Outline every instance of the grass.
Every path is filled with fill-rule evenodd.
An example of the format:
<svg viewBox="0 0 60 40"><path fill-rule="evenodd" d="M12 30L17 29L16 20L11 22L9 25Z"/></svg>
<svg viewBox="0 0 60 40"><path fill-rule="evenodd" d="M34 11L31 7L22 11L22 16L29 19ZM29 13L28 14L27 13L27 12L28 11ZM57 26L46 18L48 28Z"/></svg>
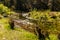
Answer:
<svg viewBox="0 0 60 40"><path fill-rule="evenodd" d="M0 40L38 40L38 37L35 35L31 33L26 31L23 29L19 28L15 28L15 30L9 30L10 28L8 27L10 27L8 23L9 19L7 18L3 18L1 19L0 20Z"/></svg>
<svg viewBox="0 0 60 40"><path fill-rule="evenodd" d="M0 17L2 17L2 19L0 19L0 40L38 40L37 36L29 32L28 32L22 29L22 28L15 28L15 30L11 30L10 25L9 25L9 18L3 18L4 15L6 16L11 16L11 15L14 15L16 13L10 10L8 7L5 6L3 4L0 4ZM15 17L15 16L12 16ZM3 14L5 14L3 15ZM1 15L2 15L2 16Z"/></svg>

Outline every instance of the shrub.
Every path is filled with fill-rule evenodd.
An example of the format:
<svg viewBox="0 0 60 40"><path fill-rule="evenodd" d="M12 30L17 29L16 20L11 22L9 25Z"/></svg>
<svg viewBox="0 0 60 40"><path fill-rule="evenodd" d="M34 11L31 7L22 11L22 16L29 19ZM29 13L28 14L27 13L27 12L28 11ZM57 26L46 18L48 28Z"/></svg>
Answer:
<svg viewBox="0 0 60 40"><path fill-rule="evenodd" d="M52 33L56 33L60 31L59 27L60 29L60 12L56 12L44 11L39 11L33 10L35 11L29 12L31 18L32 16L33 19L37 19L37 22L36 22L40 27L41 29Z"/></svg>
<svg viewBox="0 0 60 40"><path fill-rule="evenodd" d="M49 39L47 38L46 40L58 40L58 37L55 35L58 35L60 32L60 12L56 12L46 11L39 11L33 10L35 11L29 12L30 17L34 19L37 19L36 24L40 26L39 27L43 33L44 35L46 31L47 32L50 33L48 35ZM53 35L50 35L51 34ZM52 39L52 38L53 38L54 39Z"/></svg>
<svg viewBox="0 0 60 40"><path fill-rule="evenodd" d="M7 7L2 4L0 4L0 14L6 14L9 15L14 13Z"/></svg>

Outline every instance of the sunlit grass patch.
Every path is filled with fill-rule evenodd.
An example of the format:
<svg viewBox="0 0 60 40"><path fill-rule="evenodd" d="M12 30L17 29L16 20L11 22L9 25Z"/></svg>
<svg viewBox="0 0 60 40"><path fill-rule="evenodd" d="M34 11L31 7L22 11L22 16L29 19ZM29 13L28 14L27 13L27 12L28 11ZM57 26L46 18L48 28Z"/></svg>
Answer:
<svg viewBox="0 0 60 40"><path fill-rule="evenodd" d="M0 30L1 31L0 34L0 40L38 40L37 36L33 34L23 30L23 31L11 30L3 30L5 31Z"/></svg>
<svg viewBox="0 0 60 40"><path fill-rule="evenodd" d="M5 28L8 29L9 29L9 25L10 27L9 23L9 19L7 18L4 18L0 19L0 26L5 29Z"/></svg>
<svg viewBox="0 0 60 40"><path fill-rule="evenodd" d="M0 30L0 40L38 40L37 36L33 34L22 29L19 29L23 31L13 30Z"/></svg>
<svg viewBox="0 0 60 40"><path fill-rule="evenodd" d="M9 19L7 18L3 18L1 19L0 20L0 40L38 40L38 37L32 33L26 31L20 28L16 28L13 30L8 30L10 29L9 25L8 21L9 23ZM6 31L6 29L7 29L7 30Z"/></svg>

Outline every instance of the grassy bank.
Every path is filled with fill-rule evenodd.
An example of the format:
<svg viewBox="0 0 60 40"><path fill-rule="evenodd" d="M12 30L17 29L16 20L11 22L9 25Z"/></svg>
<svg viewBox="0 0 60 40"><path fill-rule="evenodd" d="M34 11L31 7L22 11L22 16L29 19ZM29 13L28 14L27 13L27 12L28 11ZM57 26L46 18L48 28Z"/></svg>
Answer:
<svg viewBox="0 0 60 40"><path fill-rule="evenodd" d="M21 28L16 28L13 30L10 29L10 25L8 23L9 19L7 18L3 18L1 19L0 20L0 40L38 40L37 36L31 33L26 31Z"/></svg>

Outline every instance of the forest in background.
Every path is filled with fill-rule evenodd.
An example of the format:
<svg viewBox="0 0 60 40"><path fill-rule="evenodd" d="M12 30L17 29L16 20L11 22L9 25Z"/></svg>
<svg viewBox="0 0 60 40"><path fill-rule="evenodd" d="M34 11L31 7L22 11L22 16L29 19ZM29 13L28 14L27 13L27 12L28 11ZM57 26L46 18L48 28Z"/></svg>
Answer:
<svg viewBox="0 0 60 40"><path fill-rule="evenodd" d="M0 0L0 2L4 4L4 5L9 7L10 8L14 9L14 10L27 11L27 12L33 10L33 9L44 10L49 9L53 11L59 11L60 9L60 0Z"/></svg>

